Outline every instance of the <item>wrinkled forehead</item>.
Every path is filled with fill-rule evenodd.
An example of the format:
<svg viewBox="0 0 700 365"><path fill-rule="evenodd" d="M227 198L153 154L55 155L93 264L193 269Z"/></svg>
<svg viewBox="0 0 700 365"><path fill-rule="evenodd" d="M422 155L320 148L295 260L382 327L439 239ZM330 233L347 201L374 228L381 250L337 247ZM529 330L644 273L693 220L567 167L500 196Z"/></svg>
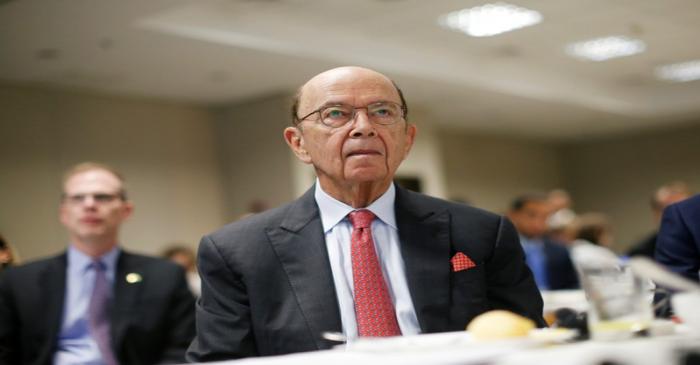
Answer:
<svg viewBox="0 0 700 365"><path fill-rule="evenodd" d="M120 191L123 189L123 185L120 179L112 173L108 171L99 169L93 169L79 172L74 174L67 179L64 184L63 189L65 194L90 193L115 193Z"/></svg>
<svg viewBox="0 0 700 365"><path fill-rule="evenodd" d="M359 106L378 101L391 101L401 104L400 97L396 88L389 78L377 72L367 69L352 67L345 67L327 71L316 76L307 82L301 89L299 109L303 111L309 111L327 103L344 103Z"/></svg>

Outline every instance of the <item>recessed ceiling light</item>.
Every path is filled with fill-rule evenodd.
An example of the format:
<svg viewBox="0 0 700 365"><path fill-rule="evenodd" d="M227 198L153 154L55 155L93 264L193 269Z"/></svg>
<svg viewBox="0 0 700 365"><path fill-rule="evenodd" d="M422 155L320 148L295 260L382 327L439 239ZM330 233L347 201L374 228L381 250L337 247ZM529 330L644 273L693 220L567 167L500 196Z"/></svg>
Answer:
<svg viewBox="0 0 700 365"><path fill-rule="evenodd" d="M443 26L450 29L463 32L474 37L480 37L491 36L537 24L542 20L542 16L539 12L509 4L499 2L456 11L443 15L439 18L438 23Z"/></svg>
<svg viewBox="0 0 700 365"><path fill-rule="evenodd" d="M624 36L608 36L570 44L566 46L566 52L570 55L582 59L596 61L602 61L614 58L629 56L643 52L646 48L645 43L640 40L631 38Z"/></svg>
<svg viewBox="0 0 700 365"><path fill-rule="evenodd" d="M690 61L660 66L655 69L655 74L658 78L669 81L680 82L685 82L697 80L700 80L700 60Z"/></svg>

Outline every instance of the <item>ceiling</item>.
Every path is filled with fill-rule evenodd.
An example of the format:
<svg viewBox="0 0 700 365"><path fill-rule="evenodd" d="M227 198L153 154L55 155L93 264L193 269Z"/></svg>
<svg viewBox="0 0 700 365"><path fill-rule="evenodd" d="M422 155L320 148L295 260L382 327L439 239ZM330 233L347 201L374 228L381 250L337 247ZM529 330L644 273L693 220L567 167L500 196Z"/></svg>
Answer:
<svg viewBox="0 0 700 365"><path fill-rule="evenodd" d="M455 10L480 5L487 1L361 0L0 0L0 78L7 81L213 105L243 101L266 95L288 93L316 73L331 67L350 64L367 66L386 73L400 84L413 108L417 108L430 123L469 130L560 140L571 140L673 126L700 120L700 81L674 83L654 79L653 68L663 64L700 59L700 2L696 0L514 0L509 3L541 12L544 20L537 25L491 37L473 38L437 25L438 16ZM600 62L583 61L565 55L565 44L608 35L623 35L645 41L648 50L642 54Z"/></svg>

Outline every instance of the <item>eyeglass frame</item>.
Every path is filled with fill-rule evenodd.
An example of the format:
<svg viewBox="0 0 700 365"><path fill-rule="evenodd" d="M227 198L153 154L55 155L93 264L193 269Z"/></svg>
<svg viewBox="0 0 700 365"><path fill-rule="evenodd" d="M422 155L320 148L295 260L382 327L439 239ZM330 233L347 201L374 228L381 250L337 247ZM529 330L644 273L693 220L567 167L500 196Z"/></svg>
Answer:
<svg viewBox="0 0 700 365"><path fill-rule="evenodd" d="M101 193L79 194L68 195L64 193L61 196L61 201L69 204L76 205L84 204L84 203L88 196L92 197L93 201L98 204L108 204L113 202L116 200L127 201L127 196L125 191L118 191L120 192L109 194L111 193Z"/></svg>
<svg viewBox="0 0 700 365"><path fill-rule="evenodd" d="M398 106L401 111L400 119L405 119L408 112L407 107L405 103L399 103L391 101L379 101L370 103L363 107L358 107L342 103L326 104L309 113L300 119L295 112L294 115L294 125L297 125L306 120L312 115L318 113L319 116L317 121L323 125L332 128L340 128L345 126L356 118L358 109L363 109L367 110L371 105L380 104L392 104ZM337 127L331 126L323 122L323 117L321 113L325 109L338 106L346 106L352 108L353 111L351 117L343 124ZM382 125L394 125L398 120L388 124L379 124Z"/></svg>

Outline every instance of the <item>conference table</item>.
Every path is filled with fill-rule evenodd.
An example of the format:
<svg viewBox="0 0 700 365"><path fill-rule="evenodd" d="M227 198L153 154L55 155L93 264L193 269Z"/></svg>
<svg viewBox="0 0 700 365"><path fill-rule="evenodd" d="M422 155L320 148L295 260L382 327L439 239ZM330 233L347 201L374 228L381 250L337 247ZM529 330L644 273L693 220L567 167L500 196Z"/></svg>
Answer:
<svg viewBox="0 0 700 365"><path fill-rule="evenodd" d="M499 341L474 341L467 332L422 335L371 341L345 346L340 346L332 350L278 356L226 361L217 364L244 365L405 365L546 365L552 364L563 365L587 365L610 364L650 365L697 364L686 359L700 359L700 335L683 328L670 334L613 341L597 341L589 340L573 342L531 338Z"/></svg>
<svg viewBox="0 0 700 365"><path fill-rule="evenodd" d="M495 341L477 341L466 331L358 341L347 345L340 345L330 350L269 357L253 358L221 362L218 364L243 365L460 365L596 365L602 364L629 365L679 365L700 364L700 329L694 330L683 324L676 324L669 321L654 321L646 337L637 337L615 341L583 340L579 341L574 338L575 333L552 329L538 329L525 338ZM542 292L545 317L559 308L569 308L583 312L589 308L584 292L580 290Z"/></svg>

